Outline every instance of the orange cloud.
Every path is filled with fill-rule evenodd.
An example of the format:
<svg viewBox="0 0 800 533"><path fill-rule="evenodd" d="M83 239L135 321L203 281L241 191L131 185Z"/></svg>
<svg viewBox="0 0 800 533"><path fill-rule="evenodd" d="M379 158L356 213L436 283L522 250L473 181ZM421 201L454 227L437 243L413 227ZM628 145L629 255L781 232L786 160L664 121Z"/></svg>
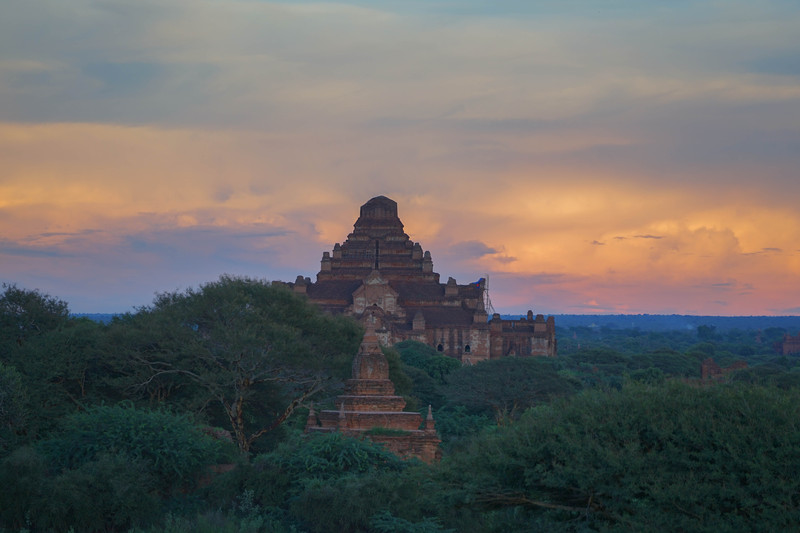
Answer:
<svg viewBox="0 0 800 533"><path fill-rule="evenodd" d="M386 194L397 200L408 233L434 254L438 272L463 279L490 273L498 281L493 292L497 307L513 310L540 302L556 311L637 312L668 310L676 312L765 313L792 306L798 295L800 216L792 209L776 206L770 192L755 186L730 192L712 185L639 182L629 173L611 177L603 168L588 180L583 173L551 167L547 175L515 169L483 181L480 170L434 164L417 175L418 163L388 151L388 145L372 139L377 154L385 153L397 176L411 176L408 180L370 182L370 169L336 163L348 152L346 144L298 143L299 137L244 131L203 131L88 124L0 124L0 138L5 164L0 175L0 215L5 243L0 249L8 276L34 269L44 276L52 257L60 257L59 268L85 269L80 257L103 261L90 250L98 246L114 258L134 249L140 268L155 268L169 248L200 256L251 257L243 271L273 278L315 273L320 253L349 234L361 203L373 195ZM270 236L248 238L237 248L229 248L235 234ZM483 253L463 255L466 242ZM270 254L258 261L259 245ZM433 168L440 172L432 183ZM180 243L192 243L194 252Z"/></svg>

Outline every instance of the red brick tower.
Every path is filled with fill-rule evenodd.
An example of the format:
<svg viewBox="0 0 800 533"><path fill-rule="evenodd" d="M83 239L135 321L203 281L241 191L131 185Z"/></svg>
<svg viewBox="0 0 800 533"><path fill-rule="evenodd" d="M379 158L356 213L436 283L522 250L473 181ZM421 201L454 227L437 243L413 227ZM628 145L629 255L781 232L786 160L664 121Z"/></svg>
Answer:
<svg viewBox="0 0 800 533"><path fill-rule="evenodd" d="M306 432L322 432L339 431L349 436L365 437L382 444L389 450L402 457L416 457L426 462L438 460L440 440L436 433L430 409L426 421L419 413L402 411L406 404L402 397L395 395L395 387L389 378L388 363L381 349L373 327L369 325L358 353L354 358L352 377L346 384L344 394L336 399L338 410L324 410L317 413L311 410L306 427Z"/></svg>

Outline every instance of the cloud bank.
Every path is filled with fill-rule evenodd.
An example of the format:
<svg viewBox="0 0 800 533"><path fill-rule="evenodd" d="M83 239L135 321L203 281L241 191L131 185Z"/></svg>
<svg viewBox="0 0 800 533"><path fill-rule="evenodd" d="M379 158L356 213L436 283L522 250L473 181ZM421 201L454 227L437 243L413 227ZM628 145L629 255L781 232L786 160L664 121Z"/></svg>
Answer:
<svg viewBox="0 0 800 533"><path fill-rule="evenodd" d="M508 2L499 7L481 2L291 2L180 0L35 2L8 0L0 26L0 279L42 289L68 300L75 311L119 311L147 303L155 292L209 281L224 272L277 280L316 273L321 252L344 240L363 202L380 193L397 200L408 235L432 251L437 271L465 283L488 273L493 302L500 311L737 314L773 314L796 308L800 295L800 179L800 68L800 8L789 1L663 4L654 2Z"/></svg>

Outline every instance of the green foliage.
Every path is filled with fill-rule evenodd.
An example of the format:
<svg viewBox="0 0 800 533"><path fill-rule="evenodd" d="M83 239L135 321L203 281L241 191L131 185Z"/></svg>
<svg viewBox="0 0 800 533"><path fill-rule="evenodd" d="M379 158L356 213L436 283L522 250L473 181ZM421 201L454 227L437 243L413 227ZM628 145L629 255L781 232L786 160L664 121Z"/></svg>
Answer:
<svg viewBox="0 0 800 533"><path fill-rule="evenodd" d="M46 505L48 488L46 475L47 467L45 459L34 449L30 447L22 447L15 450L7 457L0 461L0 506L0 528L4 527L15 530L29 527L32 515L36 515L41 508Z"/></svg>
<svg viewBox="0 0 800 533"><path fill-rule="evenodd" d="M0 458L16 443L18 434L23 432L27 423L28 413L28 400L21 376L14 367L4 365L0 361Z"/></svg>
<svg viewBox="0 0 800 533"><path fill-rule="evenodd" d="M256 440L279 427L302 402L328 387L336 376L343 377L361 340L362 330L358 324L344 317L325 314L283 286L266 284L256 280L223 276L219 281L206 284L197 289L159 295L152 306L116 320L111 326L111 334L128 359L124 369L127 390L155 401L173 401L190 409L207 412L220 423L228 425L241 449L248 452Z"/></svg>
<svg viewBox="0 0 800 533"><path fill-rule="evenodd" d="M646 369L640 369L633 372L629 376L631 380L651 385L659 385L664 383L665 379L665 373L658 368L651 367Z"/></svg>
<svg viewBox="0 0 800 533"><path fill-rule="evenodd" d="M655 382L672 377L691 378L699 378L701 361L707 357L705 354L685 354L667 349L629 355L604 347L588 347L558 358L558 363L563 367L562 374L572 376L587 387L612 388L620 388L626 376L635 380Z"/></svg>
<svg viewBox="0 0 800 533"><path fill-rule="evenodd" d="M1 352L8 350L14 345L21 346L31 338L56 329L65 323L69 316L69 312L67 303L37 290L20 289L14 284L2 283L3 292L0 296L0 344Z"/></svg>
<svg viewBox="0 0 800 533"><path fill-rule="evenodd" d="M691 354L695 353L699 356L704 355L707 357L711 357L715 355L716 351L716 346L713 342L704 342L698 343L693 346L689 348L688 353Z"/></svg>
<svg viewBox="0 0 800 533"><path fill-rule="evenodd" d="M65 417L59 431L51 438L38 444L36 448L19 448L0 464L0 482L4 488L0 493L0 527L34 526L38 529L64 531L72 527L82 531L110 531L145 525L157 519L166 497L194 487L199 476L211 465L221 461L229 461L234 448L206 435L184 415L136 409L131 406L99 406Z"/></svg>
<svg viewBox="0 0 800 533"><path fill-rule="evenodd" d="M382 346L381 349L387 360L389 371L389 377L395 387L396 394L408 398L413 388L413 383L411 379L405 371L399 353L392 347L388 347Z"/></svg>
<svg viewBox="0 0 800 533"><path fill-rule="evenodd" d="M313 480L306 484L303 490L291 504L292 513L302 528L314 533L365 532L376 532L376 526L388 528L416 527L423 531L438 531L439 521L430 516L436 512L437 493L443 488L431 482L429 467L419 464L414 464L399 472L376 471L358 475L348 475L326 481ZM387 518L387 513L391 513L392 518ZM394 529L403 531L416 529Z"/></svg>
<svg viewBox="0 0 800 533"><path fill-rule="evenodd" d="M327 434L304 437L298 442L287 443L272 453L260 456L257 461L264 465L268 462L286 471L300 480L304 477L326 480L348 474L361 474L377 470L399 471L405 467L406 463L379 445L367 440L362 440L344 436L335 432Z"/></svg>
<svg viewBox="0 0 800 533"><path fill-rule="evenodd" d="M300 531L696 531L791 530L800 520L800 358L775 356L771 349L786 329L716 331L712 328L664 333L602 327L559 329L559 358L505 358L467 367L418 342L405 342L386 352L396 390L407 398L409 410L432 404L446 459L439 465L404 462L377 445L332 434L302 437L304 402L313 395L330 396L348 374L363 331L348 318L327 316L284 288L248 279L225 276L197 289L159 295L152 305L116 319L108 326L70 317L64 301L4 284L0 304L0 529L16 531ZM711 355L722 367L746 357L749 367L729 375L730 385L692 388L671 379L698 377L701 361ZM250 459L201 434L193 421L198 417L232 428L242 449L272 450ZM210 463L239 461L232 471L203 478L208 486L194 483ZM125 397L149 406L168 405L175 413L114 404ZM395 433L374 427L373 434Z"/></svg>
<svg viewBox="0 0 800 533"><path fill-rule="evenodd" d="M431 347L418 341L406 340L395 345L394 348L399 352L403 362L407 365L421 369L425 372L439 384L442 385L446 383L446 376L461 367L461 363L456 359L443 355Z"/></svg>
<svg viewBox="0 0 800 533"><path fill-rule="evenodd" d="M220 509L204 510L191 517L172 514L167 514L162 524L156 525L146 530L133 530L129 533L257 533L261 532L270 533L295 533L299 531L292 525L284 525L280 516L275 516L271 510L263 510L256 506L249 508L243 502L226 511ZM246 502L248 490L239 499Z"/></svg>
<svg viewBox="0 0 800 533"><path fill-rule="evenodd" d="M701 531L788 530L800 520L800 391L725 386L697 388L675 383L654 387L630 383L620 391L587 391L574 397L530 410L517 424L477 439L468 453L451 456L445 465L449 482L462 488L449 496L481 510L475 518L490 530L518 530L536 522L551 522L550 530Z"/></svg>
<svg viewBox="0 0 800 533"><path fill-rule="evenodd" d="M448 405L435 411L436 430L442 440L442 446L445 451L451 451L460 449L469 443L473 437L484 429L495 426L494 418L485 414L478 414L471 412L463 405Z"/></svg>
<svg viewBox="0 0 800 533"><path fill-rule="evenodd" d="M252 490L252 503L273 519L279 520L287 529L294 524L302 524L302 530L319 531L348 531L346 524L356 523L367 526L375 508L370 502L383 501L385 490L395 494L399 476L416 464L404 461L371 441L346 437L338 433L308 436L297 435L271 452L257 456L251 463L241 465L234 471L216 478L208 489L208 498L223 508L245 491Z"/></svg>
<svg viewBox="0 0 800 533"><path fill-rule="evenodd" d="M730 377L731 382L747 383L753 385L772 386L782 389L800 388L800 362L796 359L790 360L782 357L772 359L751 367L734 372Z"/></svg>
<svg viewBox="0 0 800 533"><path fill-rule="evenodd" d="M380 533L454 533L456 530L447 529L443 529L437 519L427 517L419 522L412 522L408 520L394 516L388 511L384 511L375 515L371 518L370 525L373 531Z"/></svg>
<svg viewBox="0 0 800 533"><path fill-rule="evenodd" d="M21 377L21 385L25 392L28 407L24 430L16 433L30 442L53 427L54 422L61 416L82 408L92 399L96 399L103 379L103 365L97 345L103 327L86 319L70 318L66 303L38 292L20 289L13 285L4 285L5 291L0 297L0 364L14 367Z"/></svg>
<svg viewBox="0 0 800 533"><path fill-rule="evenodd" d="M376 426L371 428L365 432L368 435L400 436L407 435L409 434L409 431L401 429L382 427Z"/></svg>
<svg viewBox="0 0 800 533"><path fill-rule="evenodd" d="M124 453L114 452L103 452L74 469L64 470L51 481L47 509L41 510L37 522L50 529L61 531L77 527L82 531L93 532L120 530L148 523L158 515L161 505L156 489L158 482L152 474L147 462Z"/></svg>
<svg viewBox="0 0 800 533"><path fill-rule="evenodd" d="M156 481L150 474L144 463L124 454L111 452L98 454L93 460L85 462L77 468L50 475L46 458L31 448L19 448L0 463L0 482L3 486L0 496L0 526L16 529L25 528L41 531L65 531L72 529L89 532L118 530L148 523L159 514L161 503L155 491Z"/></svg>
<svg viewBox="0 0 800 533"><path fill-rule="evenodd" d="M461 367L461 363L456 359L442 355L431 347L417 341L407 340L394 345L393 350L400 355L402 371L410 380L409 392L405 396L408 403L406 410L412 411L423 409L429 405L439 409L446 401L443 390L446 376Z"/></svg>
<svg viewBox="0 0 800 533"><path fill-rule="evenodd" d="M463 367L449 375L446 393L450 403L463 405L477 413L492 413L498 423L506 423L517 418L525 409L540 402L545 402L557 397L573 394L582 387L578 381L566 375L559 374L554 361L549 358L537 357L519 358L515 356L481 362L475 365Z"/></svg>
<svg viewBox="0 0 800 533"><path fill-rule="evenodd" d="M719 338L716 332L716 327L707 325L701 325L697 327L697 332L698 338L704 341L710 341Z"/></svg>
<svg viewBox="0 0 800 533"><path fill-rule="evenodd" d="M224 443L207 435L185 415L180 415L161 410L137 409L129 405L99 406L68 416L62 424L62 430L52 438L42 442L40 446L52 466L60 471L81 469L85 464L96 461L102 454L115 454L129 458L138 463L143 474L147 473L157 480L161 490L167 492L191 485L202 472L210 465L231 460L231 450L226 448Z"/></svg>
<svg viewBox="0 0 800 533"><path fill-rule="evenodd" d="M660 370L665 376L678 377L700 377L700 359L692 356L675 352L665 352L652 352L632 357L632 363L630 368L637 370L645 370L652 368Z"/></svg>
<svg viewBox="0 0 800 533"><path fill-rule="evenodd" d="M446 401L443 389L444 387L440 385L424 371L413 366L403 365L403 372L411 379L412 385L410 395L406 400L411 404L417 407L418 411L424 409L429 405L436 409L442 406ZM407 410L412 410L407 405Z"/></svg>
<svg viewBox="0 0 800 533"><path fill-rule="evenodd" d="M689 346L697 343L698 339L695 331L672 331L668 332L654 331L642 331L638 329L617 329L605 327L601 328L577 327L563 328L556 326L559 348L559 356L570 356L582 350L603 348L612 350L626 356L634 356L651 352L685 352ZM756 339L754 334L751 339Z"/></svg>

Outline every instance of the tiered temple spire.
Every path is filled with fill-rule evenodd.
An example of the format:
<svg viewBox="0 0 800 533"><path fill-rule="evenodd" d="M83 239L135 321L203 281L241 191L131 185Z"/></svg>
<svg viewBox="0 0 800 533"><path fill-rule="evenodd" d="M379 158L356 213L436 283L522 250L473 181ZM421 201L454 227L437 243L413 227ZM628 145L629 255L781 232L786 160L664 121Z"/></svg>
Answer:
<svg viewBox="0 0 800 533"><path fill-rule="evenodd" d="M358 353L354 358L352 368L352 378L346 382L345 391L335 400L340 409L317 412L310 410L306 428L308 433L339 431L350 436L365 437L382 444L391 451L403 457L416 457L426 462L438 460L440 440L437 435L430 405L425 421L420 413L403 411L407 402L395 393L394 385L389 378L388 362L382 351L373 324L369 323Z"/></svg>

